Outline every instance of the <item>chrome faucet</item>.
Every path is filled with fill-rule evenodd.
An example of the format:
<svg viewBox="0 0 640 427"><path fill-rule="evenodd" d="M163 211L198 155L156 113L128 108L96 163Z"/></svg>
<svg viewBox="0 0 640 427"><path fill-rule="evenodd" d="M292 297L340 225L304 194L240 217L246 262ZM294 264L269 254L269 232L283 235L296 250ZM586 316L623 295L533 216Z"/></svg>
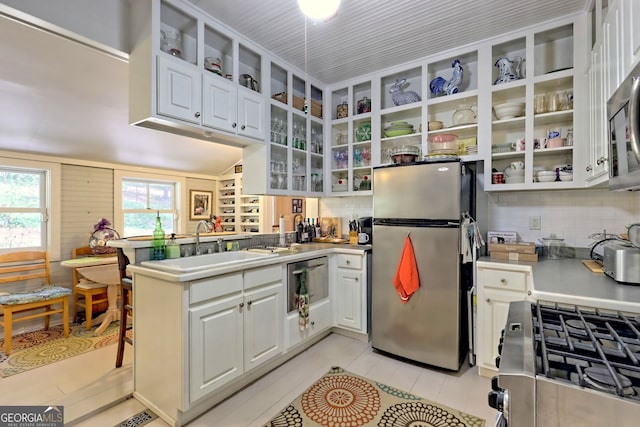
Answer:
<svg viewBox="0 0 640 427"><path fill-rule="evenodd" d="M200 238L200 230L201 226L205 226L205 231L207 234L210 230L209 224L206 220L201 220L197 223L196 228L196 240L195 249L196 255L201 255Z"/></svg>

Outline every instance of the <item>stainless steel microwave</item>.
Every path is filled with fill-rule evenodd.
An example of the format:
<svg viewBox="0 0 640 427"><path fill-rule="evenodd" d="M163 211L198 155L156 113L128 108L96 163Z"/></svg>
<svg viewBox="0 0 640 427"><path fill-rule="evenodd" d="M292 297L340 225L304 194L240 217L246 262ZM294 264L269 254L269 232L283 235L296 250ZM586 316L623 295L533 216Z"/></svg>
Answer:
<svg viewBox="0 0 640 427"><path fill-rule="evenodd" d="M640 190L640 64L638 64L614 93L607 103L607 109L610 169L609 190Z"/></svg>

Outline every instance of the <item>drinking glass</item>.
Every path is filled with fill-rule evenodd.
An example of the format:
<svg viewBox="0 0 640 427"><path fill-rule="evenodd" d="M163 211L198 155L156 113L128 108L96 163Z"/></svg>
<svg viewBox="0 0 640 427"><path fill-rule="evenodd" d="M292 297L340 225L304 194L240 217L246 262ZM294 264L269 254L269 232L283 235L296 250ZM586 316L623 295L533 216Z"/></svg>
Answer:
<svg viewBox="0 0 640 427"><path fill-rule="evenodd" d="M546 113L547 111L547 100L545 95L544 94L540 94L535 96L534 101L534 110L535 114L539 114Z"/></svg>

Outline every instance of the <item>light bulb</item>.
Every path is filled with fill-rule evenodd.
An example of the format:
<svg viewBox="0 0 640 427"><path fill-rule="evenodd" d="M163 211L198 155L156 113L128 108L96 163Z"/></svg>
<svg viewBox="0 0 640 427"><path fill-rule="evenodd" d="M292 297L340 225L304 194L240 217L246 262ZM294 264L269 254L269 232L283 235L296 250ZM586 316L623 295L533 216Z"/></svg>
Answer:
<svg viewBox="0 0 640 427"><path fill-rule="evenodd" d="M299 6L305 15L313 20L324 21L334 16L339 8L340 0L298 0Z"/></svg>

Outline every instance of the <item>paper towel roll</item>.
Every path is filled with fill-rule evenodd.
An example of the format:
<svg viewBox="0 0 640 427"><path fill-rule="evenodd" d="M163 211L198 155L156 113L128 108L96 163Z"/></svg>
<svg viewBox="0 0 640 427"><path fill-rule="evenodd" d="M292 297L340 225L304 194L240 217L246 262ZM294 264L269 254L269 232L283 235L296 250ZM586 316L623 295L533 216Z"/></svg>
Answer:
<svg viewBox="0 0 640 427"><path fill-rule="evenodd" d="M286 245L286 238L285 223L284 214L280 216L279 224L280 246L283 247Z"/></svg>

